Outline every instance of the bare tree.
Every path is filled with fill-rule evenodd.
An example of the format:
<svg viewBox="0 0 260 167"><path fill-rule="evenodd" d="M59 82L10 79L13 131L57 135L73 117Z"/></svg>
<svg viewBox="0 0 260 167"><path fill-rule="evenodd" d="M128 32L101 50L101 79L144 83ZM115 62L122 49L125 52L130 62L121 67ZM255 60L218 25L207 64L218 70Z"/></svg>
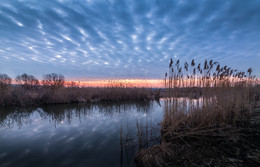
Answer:
<svg viewBox="0 0 260 167"><path fill-rule="evenodd" d="M11 84L11 78L6 74L0 74L0 83L3 84Z"/></svg>
<svg viewBox="0 0 260 167"><path fill-rule="evenodd" d="M0 105L3 104L3 100L5 96L8 91L9 85L10 85L12 80L8 75L4 74L0 74Z"/></svg>
<svg viewBox="0 0 260 167"><path fill-rule="evenodd" d="M16 82L25 88L31 88L35 87L39 85L39 83L38 79L33 76L34 75L29 75L25 73L21 75L18 75L16 78Z"/></svg>
<svg viewBox="0 0 260 167"><path fill-rule="evenodd" d="M0 74L0 88L3 89L1 88L6 88L7 86L11 84L12 79L6 74Z"/></svg>
<svg viewBox="0 0 260 167"><path fill-rule="evenodd" d="M65 77L61 74L52 73L50 74L45 74L43 77L42 84L45 86L49 86L53 88L57 88L64 87L65 81Z"/></svg>

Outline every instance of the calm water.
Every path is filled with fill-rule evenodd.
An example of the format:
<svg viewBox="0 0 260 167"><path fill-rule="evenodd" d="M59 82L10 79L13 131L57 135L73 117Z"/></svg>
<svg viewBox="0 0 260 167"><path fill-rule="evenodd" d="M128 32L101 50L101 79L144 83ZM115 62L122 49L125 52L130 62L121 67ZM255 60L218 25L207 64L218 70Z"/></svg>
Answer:
<svg viewBox="0 0 260 167"><path fill-rule="evenodd" d="M35 108L0 108L0 167L9 166L80 166L134 166L133 158L136 151L140 148L155 144L150 140L159 137L160 128L158 124L161 122L163 115L163 106L156 102L150 102L146 103L126 103L120 104L104 103L93 105L48 105ZM158 140L153 141L158 143Z"/></svg>

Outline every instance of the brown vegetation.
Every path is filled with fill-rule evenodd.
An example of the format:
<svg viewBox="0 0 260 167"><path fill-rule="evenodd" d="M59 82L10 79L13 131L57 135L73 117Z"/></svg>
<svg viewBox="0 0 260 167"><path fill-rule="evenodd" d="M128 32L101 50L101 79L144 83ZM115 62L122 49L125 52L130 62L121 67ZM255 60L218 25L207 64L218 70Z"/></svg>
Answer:
<svg viewBox="0 0 260 167"><path fill-rule="evenodd" d="M97 102L100 101L124 101L128 100L137 101L151 100L159 96L159 92L157 92L147 88L134 88L124 84L120 83L113 83L115 82L108 83L107 87L100 88L88 87L79 87L79 83L71 81L69 82L65 82L65 77L60 74L51 73L44 75L42 82L38 81L38 79L31 75L25 74L19 75L15 78L18 85L11 85L11 78L4 74L0 74L0 106L13 105L23 106L28 105L48 104L67 103Z"/></svg>
<svg viewBox="0 0 260 167"><path fill-rule="evenodd" d="M227 66L221 67L219 63L212 60L207 63L206 59L202 70L199 63L197 68L193 59L191 63L191 70L188 69L188 62L183 63L185 71L183 72L178 59L175 65L175 69L172 65L172 59L170 65L170 74L167 85L169 85L168 91L170 98L166 100L165 117L162 123L163 138L172 138L180 133L185 134L191 131L200 132L200 129L204 129L207 127L221 127L229 125L237 125L249 115L253 108L255 103L256 93L254 90L256 85L256 77L251 75L252 69L248 69L247 73L238 71L228 67ZM179 94L180 87L191 87L190 91L192 92L195 87L201 88L201 97L196 100L189 98L179 99L175 98ZM196 75L196 68L200 72ZM190 75L189 71L193 71Z"/></svg>
<svg viewBox="0 0 260 167"><path fill-rule="evenodd" d="M16 81L20 86L25 88L26 89L31 89L39 85L39 83L38 79L31 75L29 75L25 73L21 75L19 75L17 76L15 80L16 80Z"/></svg>
<svg viewBox="0 0 260 167"><path fill-rule="evenodd" d="M163 166L167 166L165 163L171 166L182 165L176 160L184 158L194 160L193 158L198 152L193 152L192 146L196 149L200 147L206 149L204 146L212 142L214 137L219 139L224 137L229 138L229 134L239 128L248 126L248 121L252 114L252 111L256 104L257 99L259 99L259 88L256 77L252 75L252 68L249 68L247 72L240 72L226 66L221 67L219 63L205 60L203 69L200 64L196 65L193 59L189 69L189 65L186 61L182 68L179 60L174 64L171 58L169 66L169 75L165 73L165 86L167 87L165 105L165 111L164 118L161 124L161 145L155 146L149 149L139 151L135 158L139 166L160 166L152 162L157 158L159 163ZM185 89L186 94L186 98L178 98L182 94ZM160 156L154 156L156 151L161 150ZM204 164L195 164L198 165L206 165ZM192 148L190 149L183 149L185 148Z"/></svg>
<svg viewBox="0 0 260 167"><path fill-rule="evenodd" d="M0 104L4 103L4 98L8 95L9 89L11 83L11 79L8 75L4 74L0 74Z"/></svg>

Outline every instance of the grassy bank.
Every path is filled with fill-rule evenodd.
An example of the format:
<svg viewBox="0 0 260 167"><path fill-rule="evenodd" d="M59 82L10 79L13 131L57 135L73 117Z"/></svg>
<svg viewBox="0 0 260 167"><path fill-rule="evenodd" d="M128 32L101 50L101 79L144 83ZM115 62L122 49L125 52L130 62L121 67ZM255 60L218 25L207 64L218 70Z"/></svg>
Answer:
<svg viewBox="0 0 260 167"><path fill-rule="evenodd" d="M219 63L205 60L203 65L200 64L196 65L193 59L189 65L186 61L182 67L179 60L175 63L171 60L169 67L169 73L165 75L166 96L168 97L165 102L164 118L161 124L161 144L148 149L144 149L139 151L136 156L136 161L138 166L188 166L195 165L206 166L204 159L210 157L211 161L218 158L221 162L221 158L216 156L227 156L224 154L218 155L219 152L209 151L210 149L214 149L221 142L225 148L225 144L229 145L238 138L239 129L247 129L251 118L254 113L253 109L259 99L260 88L255 77L251 75L253 69L249 68L247 72L241 72L226 66L221 67ZM177 98L182 96L186 94L185 98ZM194 99L197 95L199 94L198 98ZM211 165L214 163L207 163ZM222 164L215 164L221 166Z"/></svg>
<svg viewBox="0 0 260 167"><path fill-rule="evenodd" d="M117 102L122 101L143 101L150 100L156 98L156 91L152 90L148 88L130 88L118 87L96 88L79 88L64 87L58 88L54 90L49 87L44 87L40 86L36 88L30 89L26 89L20 86L10 86L3 91L5 92L0 95L0 106L6 106L10 105L23 106L45 104L72 103L98 102L101 101L113 101Z"/></svg>
<svg viewBox="0 0 260 167"><path fill-rule="evenodd" d="M156 90L148 88L141 88L131 87L126 83L113 82L109 82L105 87L80 87L78 83L74 82L66 82L64 76L60 74L50 73L52 74L46 74L41 81L31 75L26 74L18 75L15 80L17 84L12 85L12 79L8 75L4 74L0 74L0 106L9 106L7 105L23 106L45 104L72 103L98 102L101 101L112 101L116 102L123 101L144 101L159 98L160 90Z"/></svg>

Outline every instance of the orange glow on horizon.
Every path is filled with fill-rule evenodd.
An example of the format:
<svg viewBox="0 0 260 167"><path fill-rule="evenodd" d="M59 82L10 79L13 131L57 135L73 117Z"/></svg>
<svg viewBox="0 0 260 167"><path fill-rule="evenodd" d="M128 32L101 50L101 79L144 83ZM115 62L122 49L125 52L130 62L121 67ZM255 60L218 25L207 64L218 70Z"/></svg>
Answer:
<svg viewBox="0 0 260 167"><path fill-rule="evenodd" d="M101 80L95 79L87 81L74 79L73 80L69 80L65 81L65 86L70 86L72 81L75 85L73 86L86 87L135 87L142 88L140 87L153 88L165 88L165 79L114 79L108 80L110 79L105 80ZM256 86L257 85L260 85L260 80L258 77L255 81ZM19 84L15 81L17 80L12 80L12 84ZM170 86L169 85L168 78L167 80L166 87ZM42 81L40 80L39 79L39 84L42 85ZM186 83L184 79L184 85ZM198 81L197 79L196 82Z"/></svg>
<svg viewBox="0 0 260 167"><path fill-rule="evenodd" d="M72 81L80 84L78 85L81 87L146 87L151 88L149 87L156 88L162 87L164 86L163 81L162 79L119 79L115 80L101 80L83 81ZM71 81L67 81L65 82L69 82Z"/></svg>

